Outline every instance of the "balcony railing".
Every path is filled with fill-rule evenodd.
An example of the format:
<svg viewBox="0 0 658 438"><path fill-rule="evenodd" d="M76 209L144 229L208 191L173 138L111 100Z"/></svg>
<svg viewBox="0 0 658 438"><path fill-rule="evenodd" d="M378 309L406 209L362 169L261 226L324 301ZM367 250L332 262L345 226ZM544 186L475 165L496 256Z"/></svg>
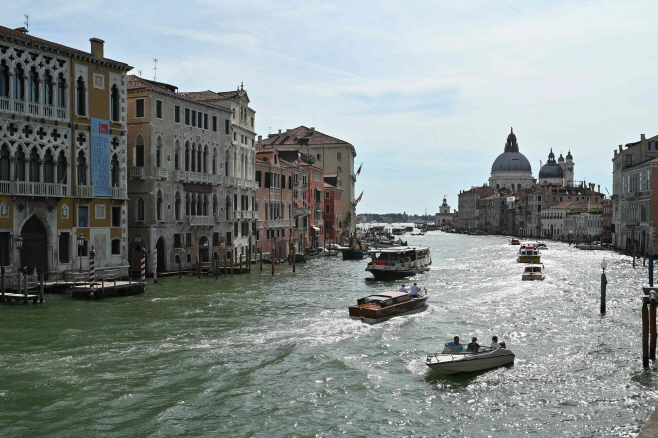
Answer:
<svg viewBox="0 0 658 438"><path fill-rule="evenodd" d="M160 168L156 168L156 178L163 179L167 179L168 177L168 169L159 167Z"/></svg>
<svg viewBox="0 0 658 438"><path fill-rule="evenodd" d="M245 180L241 178L236 178L236 184L238 188L244 188L245 186Z"/></svg>
<svg viewBox="0 0 658 438"><path fill-rule="evenodd" d="M215 175L214 178L214 184L218 185L222 185L223 183L223 176L219 175Z"/></svg>
<svg viewBox="0 0 658 438"><path fill-rule="evenodd" d="M181 170L175 170L174 173L174 180L177 181L184 181L185 179L185 172Z"/></svg>
<svg viewBox="0 0 658 438"><path fill-rule="evenodd" d="M295 215L303 215L310 216L312 213L312 209L310 208L305 208L295 207L293 211Z"/></svg>
<svg viewBox="0 0 658 438"><path fill-rule="evenodd" d="M39 102L29 102L21 100L16 100L5 97L0 97L0 111L14 112L18 113L27 114L34 116L40 116L53 119L67 120L67 113L66 108L63 108L51 105L38 103Z"/></svg>
<svg viewBox="0 0 658 438"><path fill-rule="evenodd" d="M228 176L225 178L226 182L226 186L228 187L232 187L236 185L235 181L235 177L232 177Z"/></svg>
<svg viewBox="0 0 658 438"><path fill-rule="evenodd" d="M215 181L214 175L199 172L185 171L175 170L174 177L175 181L179 181L195 183L206 183L210 184Z"/></svg>
<svg viewBox="0 0 658 438"><path fill-rule="evenodd" d="M236 219L241 219L242 217L242 211L240 210L235 210L233 213L233 218Z"/></svg>
<svg viewBox="0 0 658 438"><path fill-rule="evenodd" d="M9 111L10 109L10 103L9 98L1 97L0 98L0 110L5 111Z"/></svg>
<svg viewBox="0 0 658 438"><path fill-rule="evenodd" d="M35 182L15 181L17 182L2 181L0 184L0 194L26 195L33 196L60 197L69 196L68 190L68 186L64 184L49 183L41 182Z"/></svg>
<svg viewBox="0 0 658 438"><path fill-rule="evenodd" d="M132 167L130 170L130 177L132 178L136 178L145 179L146 177L145 172L145 168L143 167Z"/></svg>
<svg viewBox="0 0 658 438"><path fill-rule="evenodd" d="M281 188L275 187L270 187L270 194L281 194Z"/></svg>
<svg viewBox="0 0 658 438"><path fill-rule="evenodd" d="M254 187L254 183L256 182L249 180L245 180L244 183L245 188L250 189Z"/></svg>
<svg viewBox="0 0 658 438"><path fill-rule="evenodd" d="M215 221L213 216L195 216L190 219L190 226L213 226Z"/></svg>
<svg viewBox="0 0 658 438"><path fill-rule="evenodd" d="M127 188L123 187L112 187L111 190L111 197L114 199L127 199Z"/></svg>
<svg viewBox="0 0 658 438"><path fill-rule="evenodd" d="M269 228L282 228L291 226L291 221L289 220L278 219L276 220L270 220L266 221L266 226Z"/></svg>
<svg viewBox="0 0 658 438"><path fill-rule="evenodd" d="M242 218L247 219L251 219L252 217L252 211L242 211Z"/></svg>
<svg viewBox="0 0 658 438"><path fill-rule="evenodd" d="M92 185L78 185L77 188L77 196L83 198L90 198L94 197L94 186Z"/></svg>

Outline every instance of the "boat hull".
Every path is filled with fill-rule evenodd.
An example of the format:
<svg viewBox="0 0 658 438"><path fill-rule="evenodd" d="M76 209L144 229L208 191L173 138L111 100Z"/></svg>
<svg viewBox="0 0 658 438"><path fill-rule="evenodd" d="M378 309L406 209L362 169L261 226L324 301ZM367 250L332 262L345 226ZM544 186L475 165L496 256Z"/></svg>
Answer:
<svg viewBox="0 0 658 438"><path fill-rule="evenodd" d="M406 315L419 312L425 310L427 307L427 301L430 295L425 295L419 298L381 308L372 308L356 305L348 307L350 318L367 323L375 323L382 322L393 317Z"/></svg>
<svg viewBox="0 0 658 438"><path fill-rule="evenodd" d="M424 267L424 268L409 270L388 270L372 269L366 268L366 271L370 272L374 276L375 280L392 280L409 277L428 271L429 271L429 267Z"/></svg>
<svg viewBox="0 0 658 438"><path fill-rule="evenodd" d="M516 259L518 263L540 263L540 257L542 256L520 256Z"/></svg>
<svg viewBox="0 0 658 438"><path fill-rule="evenodd" d="M349 249L347 250L342 250L342 254L343 260L362 260L365 256L365 252L361 250Z"/></svg>
<svg viewBox="0 0 658 438"><path fill-rule="evenodd" d="M544 276L543 274L539 275L532 275L522 274L522 280L525 281L533 281L537 280L539 281L544 280Z"/></svg>
<svg viewBox="0 0 658 438"><path fill-rule="evenodd" d="M472 358L467 355L454 355L446 354L436 355L442 360L433 361L427 360L426 365L438 374L451 375L476 372L514 364L515 355L511 351L503 349L493 351L491 355L475 355Z"/></svg>

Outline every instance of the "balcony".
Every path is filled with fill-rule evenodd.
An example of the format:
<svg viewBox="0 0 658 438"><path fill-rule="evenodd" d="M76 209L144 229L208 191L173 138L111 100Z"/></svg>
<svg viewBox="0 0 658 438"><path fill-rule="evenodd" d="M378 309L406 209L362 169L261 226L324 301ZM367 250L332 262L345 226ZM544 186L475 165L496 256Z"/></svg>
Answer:
<svg viewBox="0 0 658 438"><path fill-rule="evenodd" d="M254 183L256 182L249 180L245 180L244 183L245 188L250 189L252 189L254 187Z"/></svg>
<svg viewBox="0 0 658 438"><path fill-rule="evenodd" d="M310 208L306 208L294 207L293 211L294 215L299 215L310 216L312 213L312 209Z"/></svg>
<svg viewBox="0 0 658 438"><path fill-rule="evenodd" d="M252 217L252 211L242 211L242 218L245 219L251 219Z"/></svg>
<svg viewBox="0 0 658 438"><path fill-rule="evenodd" d="M174 170L174 180L176 181L194 183L205 183L210 184L214 182L214 176L210 174L198 172L186 171Z"/></svg>
<svg viewBox="0 0 658 438"><path fill-rule="evenodd" d="M94 196L94 186L92 185L78 185L77 188L77 196L80 198L93 198Z"/></svg>
<svg viewBox="0 0 658 438"><path fill-rule="evenodd" d="M257 228L258 230L262 230L264 227L264 221L257 221Z"/></svg>
<svg viewBox="0 0 658 438"><path fill-rule="evenodd" d="M275 187L270 187L270 194L277 195L281 194L281 188Z"/></svg>
<svg viewBox="0 0 658 438"><path fill-rule="evenodd" d="M5 194L32 196L58 197L69 196L67 185L61 184L38 182L33 182L15 181L17 182L2 181L0 184L0 193Z"/></svg>
<svg viewBox="0 0 658 438"><path fill-rule="evenodd" d="M181 170L174 170L174 180L177 181L185 181L185 172Z"/></svg>
<svg viewBox="0 0 658 438"><path fill-rule="evenodd" d="M233 213L233 218L237 220L242 218L242 211L238 210L235 210Z"/></svg>
<svg viewBox="0 0 658 438"><path fill-rule="evenodd" d="M123 187L112 187L111 190L111 198L114 199L127 199L127 188Z"/></svg>
<svg viewBox="0 0 658 438"><path fill-rule="evenodd" d="M235 178L236 177L232 177L228 176L225 178L226 182L226 186L229 187L233 187L236 185Z"/></svg>
<svg viewBox="0 0 658 438"><path fill-rule="evenodd" d="M215 175L214 178L214 184L218 185L222 185L223 183L223 176L219 175Z"/></svg>
<svg viewBox="0 0 658 438"><path fill-rule="evenodd" d="M241 178L236 178L237 187L240 188L244 188L245 186L245 180Z"/></svg>
<svg viewBox="0 0 658 438"><path fill-rule="evenodd" d="M266 224L268 228L282 228L291 226L291 221L287 220L279 219L275 220L270 220L266 221Z"/></svg>
<svg viewBox="0 0 658 438"><path fill-rule="evenodd" d="M138 178L144 180L146 179L145 168L143 167L132 167L130 170L130 177L133 178Z"/></svg>
<svg viewBox="0 0 658 438"><path fill-rule="evenodd" d="M190 219L190 226L206 226L210 227L214 225L215 221L214 216L195 216Z"/></svg>
<svg viewBox="0 0 658 438"><path fill-rule="evenodd" d="M156 168L156 178L163 179L167 179L168 177L168 170L167 168L163 168L159 167L161 168Z"/></svg>
<svg viewBox="0 0 658 438"><path fill-rule="evenodd" d="M30 115L33 116L41 116L47 118L65 120L68 118L66 108L59 107L51 105L12 99L5 97L0 97L0 111L12 112Z"/></svg>

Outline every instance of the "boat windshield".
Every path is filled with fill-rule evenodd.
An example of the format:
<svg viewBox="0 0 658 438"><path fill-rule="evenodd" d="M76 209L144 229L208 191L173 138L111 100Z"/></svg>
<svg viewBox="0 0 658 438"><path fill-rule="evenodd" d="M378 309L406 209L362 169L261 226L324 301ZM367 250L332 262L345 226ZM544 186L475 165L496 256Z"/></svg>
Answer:
<svg viewBox="0 0 658 438"><path fill-rule="evenodd" d="M474 346L470 344L460 344L460 347L462 347L461 351L453 346L445 346L441 354L472 354L489 352L495 349L484 346Z"/></svg>

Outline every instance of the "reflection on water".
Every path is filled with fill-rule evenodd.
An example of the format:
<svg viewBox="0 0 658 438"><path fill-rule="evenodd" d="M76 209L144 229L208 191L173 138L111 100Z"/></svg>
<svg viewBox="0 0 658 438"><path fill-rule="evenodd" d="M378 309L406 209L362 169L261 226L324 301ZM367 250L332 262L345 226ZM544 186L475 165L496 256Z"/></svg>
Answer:
<svg viewBox="0 0 658 438"><path fill-rule="evenodd" d="M310 260L293 274L287 265L277 265L274 277L268 266L244 276L196 279L163 278L140 296L86 302L49 294L45 306L0 306L2 325L0 397L0 436L95 436L124 437L181 435L210 436L479 436L634 436L656 405L658 378L640 367L640 290L647 268L632 269L629 258L609 253L579 251L555 242L543 254L547 279L542 282L521 282L522 267L515 262L516 249L501 237L474 237L431 232L423 237L408 237L409 244L430 244L433 262L430 272L414 279L432 294L427 311L372 326L349 319L347 309L358 297L399 287L402 282L370 282L365 261L344 262L335 257ZM486 341L497 334L516 355L516 365L468 375L441 377L425 366L426 353L439 351L454 335ZM600 261L608 258L608 314L599 316Z"/></svg>

